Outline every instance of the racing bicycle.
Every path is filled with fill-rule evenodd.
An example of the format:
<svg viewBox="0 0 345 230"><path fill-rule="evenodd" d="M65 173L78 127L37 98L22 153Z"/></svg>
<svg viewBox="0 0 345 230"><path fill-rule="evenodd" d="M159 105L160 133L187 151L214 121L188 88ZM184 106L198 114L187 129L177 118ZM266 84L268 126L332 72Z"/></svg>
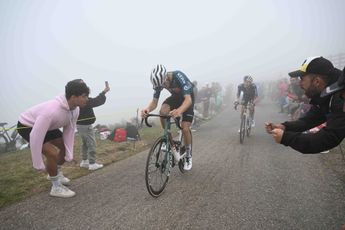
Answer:
<svg viewBox="0 0 345 230"><path fill-rule="evenodd" d="M240 143L243 144L245 136L249 137L250 136L253 118L252 116L253 116L251 112L250 113L250 108L252 108L253 104L250 100L247 104L242 104L241 114L240 118L241 118L240 128L239 132L240 138ZM238 107L239 103L236 103L235 106L235 110L237 110L237 105Z"/></svg>
<svg viewBox="0 0 345 230"><path fill-rule="evenodd" d="M145 120L145 124L149 127L152 127L152 125L148 123L148 118L153 116L163 118L165 121L165 125L163 135L156 140L152 146L149 152L147 159L145 172L145 176L146 186L148 191L151 196L155 197L159 197L164 190L168 182L171 170L174 166L178 165L179 169L181 173L185 173L184 166L186 159L186 150L184 142L183 133L180 124L180 119L173 119L170 115L167 116L155 114L149 114L142 122ZM177 127L179 135L174 139L171 134L171 127L174 122ZM177 151L180 156L180 160L176 163L173 151Z"/></svg>

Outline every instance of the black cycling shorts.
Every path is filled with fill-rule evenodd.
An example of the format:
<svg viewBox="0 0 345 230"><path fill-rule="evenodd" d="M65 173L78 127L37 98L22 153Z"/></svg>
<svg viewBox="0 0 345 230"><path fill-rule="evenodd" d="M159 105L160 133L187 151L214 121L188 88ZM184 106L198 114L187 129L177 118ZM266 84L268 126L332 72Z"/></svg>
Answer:
<svg viewBox="0 0 345 230"><path fill-rule="evenodd" d="M243 98L241 104L246 106L246 104L247 106L249 102L253 103L255 101L253 99L245 98Z"/></svg>
<svg viewBox="0 0 345 230"><path fill-rule="evenodd" d="M182 104L185 98L177 95L172 95L166 99L163 103L163 104L167 104L170 106L170 110L176 109L180 107ZM192 104L182 115L182 121L190 122L192 123L194 115L194 99L193 95L191 95L192 99Z"/></svg>
<svg viewBox="0 0 345 230"><path fill-rule="evenodd" d="M20 135L28 142L30 142L30 134L32 130L32 127L28 127L28 126L21 124L23 123L18 122L17 126L17 130ZM62 132L58 129L54 129L56 130L51 130L46 133L43 143L45 143L58 138L62 138Z"/></svg>

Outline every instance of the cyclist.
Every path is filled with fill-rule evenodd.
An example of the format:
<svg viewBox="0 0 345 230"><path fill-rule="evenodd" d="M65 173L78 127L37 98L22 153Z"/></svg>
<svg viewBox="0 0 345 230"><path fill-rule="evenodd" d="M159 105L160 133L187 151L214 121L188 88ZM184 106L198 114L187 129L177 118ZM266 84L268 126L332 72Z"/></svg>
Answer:
<svg viewBox="0 0 345 230"><path fill-rule="evenodd" d="M152 71L150 76L151 82L153 86L154 92L152 100L146 108L141 111L141 115L144 119L149 112L153 111L157 106L161 91L165 88L171 93L171 96L166 99L162 104L160 111L160 115L170 115L174 118L182 116L182 120L181 124L182 130L184 137L184 141L186 145L186 160L184 166L184 170L190 170L192 167L192 138L190 130L191 124L193 120L194 114L194 103L193 84L182 71L175 71L167 72L165 67L162 65L157 65ZM164 121L165 120L161 119L162 126L164 127ZM176 160L179 161L178 156L175 156Z"/></svg>
<svg viewBox="0 0 345 230"><path fill-rule="evenodd" d="M257 89L256 85L253 83L253 79L250 75L246 75L244 78L244 79L243 83L239 84L238 87L237 94L237 98L234 104L238 106L241 92L243 92L243 94L241 104L243 105L247 105L250 101L252 106L249 108L250 114L251 119L252 117L252 127L256 126L255 125L254 117L255 107L255 102L258 96Z"/></svg>

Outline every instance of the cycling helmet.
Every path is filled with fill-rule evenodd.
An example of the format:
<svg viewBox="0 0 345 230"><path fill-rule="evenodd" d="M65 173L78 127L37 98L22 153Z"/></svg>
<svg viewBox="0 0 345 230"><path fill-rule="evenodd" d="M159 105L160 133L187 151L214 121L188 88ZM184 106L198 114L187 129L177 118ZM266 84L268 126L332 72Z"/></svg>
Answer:
<svg viewBox="0 0 345 230"><path fill-rule="evenodd" d="M162 65L158 64L152 71L151 74L150 79L153 86L153 88L158 88L162 86L165 80L166 76L166 68Z"/></svg>
<svg viewBox="0 0 345 230"><path fill-rule="evenodd" d="M253 82L253 78L249 75L248 75L244 77L244 81L246 81Z"/></svg>

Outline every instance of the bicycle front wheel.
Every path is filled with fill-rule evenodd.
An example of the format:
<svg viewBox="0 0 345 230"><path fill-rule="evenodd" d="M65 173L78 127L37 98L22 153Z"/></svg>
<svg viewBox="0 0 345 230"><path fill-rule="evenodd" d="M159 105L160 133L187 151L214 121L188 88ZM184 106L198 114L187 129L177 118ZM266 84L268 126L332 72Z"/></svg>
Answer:
<svg viewBox="0 0 345 230"><path fill-rule="evenodd" d="M247 117L246 121L247 119L246 131L247 137L249 137L251 132L251 127L252 125L251 118Z"/></svg>
<svg viewBox="0 0 345 230"><path fill-rule="evenodd" d="M7 138L3 135L0 135L0 153L4 153L7 152L7 147L9 142Z"/></svg>
<svg viewBox="0 0 345 230"><path fill-rule="evenodd" d="M246 130L246 117L244 114L241 118L240 133L240 143L243 144Z"/></svg>
<svg viewBox="0 0 345 230"><path fill-rule="evenodd" d="M170 172L172 157L168 150L167 140L163 137L159 137L155 142L149 152L146 165L145 177L146 185L148 191L151 196L156 197L160 196L167 184L170 174Z"/></svg>

